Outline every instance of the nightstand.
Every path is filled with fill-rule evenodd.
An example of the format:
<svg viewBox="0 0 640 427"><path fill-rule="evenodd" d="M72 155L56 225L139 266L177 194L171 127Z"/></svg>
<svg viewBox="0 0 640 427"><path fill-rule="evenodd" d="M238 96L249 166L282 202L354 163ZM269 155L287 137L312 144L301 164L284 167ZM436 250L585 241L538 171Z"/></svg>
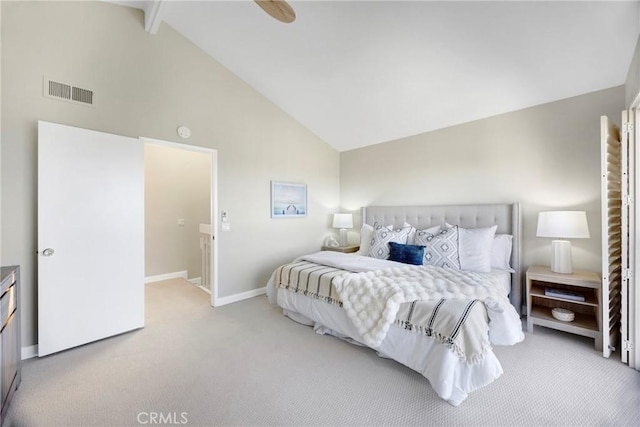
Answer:
<svg viewBox="0 0 640 427"><path fill-rule="evenodd" d="M571 274L553 273L548 266L530 266L526 273L527 329L529 333L533 333L533 326L538 325L584 336L594 338L596 350L602 351L601 312L601 282L598 274L590 271L576 271ZM572 322L559 321L552 316L551 310L557 307L567 309L575 313L575 318ZM584 301L578 300L579 296L584 297ZM561 295L568 292L568 296Z"/></svg>
<svg viewBox="0 0 640 427"><path fill-rule="evenodd" d="M359 249L359 245L350 245L352 246L338 247L334 247L322 246L321 249L323 251L333 251L345 253L350 253L357 252Z"/></svg>

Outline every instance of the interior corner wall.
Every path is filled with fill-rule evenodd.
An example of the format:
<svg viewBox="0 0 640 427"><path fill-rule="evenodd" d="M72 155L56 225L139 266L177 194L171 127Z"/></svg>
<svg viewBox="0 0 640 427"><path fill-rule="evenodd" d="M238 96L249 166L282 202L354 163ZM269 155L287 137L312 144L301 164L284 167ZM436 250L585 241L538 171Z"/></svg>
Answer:
<svg viewBox="0 0 640 427"><path fill-rule="evenodd" d="M358 207L369 205L429 205L521 202L523 215L523 263L525 267L534 264L549 265L551 240L536 237L537 213L544 210L586 210L591 238L572 240L574 265L575 269L601 270L600 115L607 115L619 125L621 112L624 107L624 86L613 88L385 143L341 153L341 198L343 207L359 215Z"/></svg>
<svg viewBox="0 0 640 427"><path fill-rule="evenodd" d="M636 99L640 98L640 37L639 37L635 47L635 49L628 72L625 84L625 107L630 108Z"/></svg>
<svg viewBox="0 0 640 427"><path fill-rule="evenodd" d="M42 120L132 137L142 136L165 141L182 142L175 132L179 125L191 128L189 144L216 149L218 157L218 209L228 211L231 230L217 233L219 298L264 287L273 269L301 253L317 251L330 228L330 217L339 205L339 153L166 24L162 24L156 36L145 33L143 11L104 2L4 2L0 3L2 10L2 246L3 263L20 264L22 271L22 342L25 347L37 344L37 121ZM306 183L308 187L308 217L291 219L270 219L270 180ZM43 76L94 90L96 103L94 108L43 97Z"/></svg>
<svg viewBox="0 0 640 427"><path fill-rule="evenodd" d="M210 224L211 188L211 156L206 153L147 143L144 148L145 178L145 277L154 276L186 271L189 279L201 277L202 258L201 254L199 224Z"/></svg>

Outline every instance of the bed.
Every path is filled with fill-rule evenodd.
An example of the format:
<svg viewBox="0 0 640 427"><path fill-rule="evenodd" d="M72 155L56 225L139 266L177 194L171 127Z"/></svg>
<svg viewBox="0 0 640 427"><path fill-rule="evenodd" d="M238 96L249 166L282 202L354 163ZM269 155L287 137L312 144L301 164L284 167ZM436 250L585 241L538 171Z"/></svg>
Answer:
<svg viewBox="0 0 640 427"><path fill-rule="evenodd" d="M522 303L521 270L521 234L520 205L502 204L390 207L374 206L361 208L361 248L355 255L326 251L301 256L275 270L266 286L269 302L282 308L284 314L295 321L313 327L316 333L332 335L355 344L370 346L381 356L395 360L422 374L440 397L454 406L460 405L470 393L492 382L504 372L492 349L492 345L512 345L524 340L520 318Z"/></svg>

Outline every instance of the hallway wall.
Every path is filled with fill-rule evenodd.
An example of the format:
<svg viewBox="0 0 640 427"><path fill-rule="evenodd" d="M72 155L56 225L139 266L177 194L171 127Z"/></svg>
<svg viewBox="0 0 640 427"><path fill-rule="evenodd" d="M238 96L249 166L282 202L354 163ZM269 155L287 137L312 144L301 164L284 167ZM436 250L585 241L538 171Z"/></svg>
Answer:
<svg viewBox="0 0 640 427"><path fill-rule="evenodd" d="M201 277L201 258L199 224L206 224L210 223L211 165L211 156L205 153L186 150L155 144L145 144L145 277L165 274L187 270L189 279ZM179 220L183 220L183 225L179 225Z"/></svg>

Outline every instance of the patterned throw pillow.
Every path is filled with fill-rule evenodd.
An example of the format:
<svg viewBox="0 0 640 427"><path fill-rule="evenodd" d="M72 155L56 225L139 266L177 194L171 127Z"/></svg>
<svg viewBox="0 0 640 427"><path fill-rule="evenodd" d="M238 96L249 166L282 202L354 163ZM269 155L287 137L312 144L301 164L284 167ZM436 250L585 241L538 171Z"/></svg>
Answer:
<svg viewBox="0 0 640 427"><path fill-rule="evenodd" d="M421 245L425 246L425 250L423 264L456 269L460 269L459 255L458 250L458 227L455 226L450 228L446 228L436 234L432 234L425 230L417 231L415 241L416 245Z"/></svg>
<svg viewBox="0 0 640 427"><path fill-rule="evenodd" d="M405 244L407 243L408 236L413 229L412 227L408 227L400 229L393 230L386 227L374 224L374 232L372 237L371 246L369 253L369 256L373 258L384 259L388 259L390 254L389 247L389 242Z"/></svg>

